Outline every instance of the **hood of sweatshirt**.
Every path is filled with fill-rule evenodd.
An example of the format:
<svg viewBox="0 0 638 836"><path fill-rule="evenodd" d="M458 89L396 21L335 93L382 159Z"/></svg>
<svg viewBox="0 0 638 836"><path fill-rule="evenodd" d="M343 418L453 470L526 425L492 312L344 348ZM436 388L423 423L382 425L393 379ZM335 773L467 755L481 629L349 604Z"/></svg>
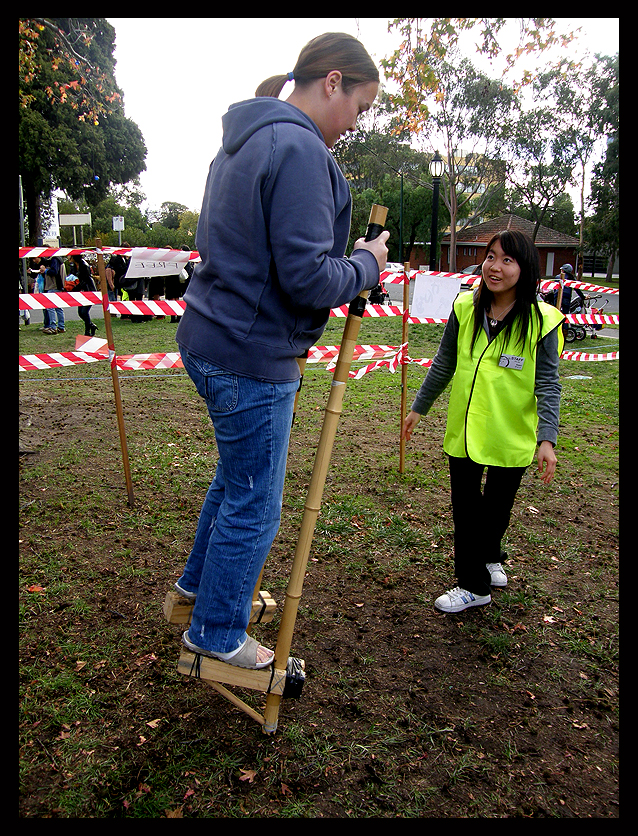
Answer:
<svg viewBox="0 0 638 836"><path fill-rule="evenodd" d="M222 147L226 154L232 155L237 152L256 131L267 125L279 122L293 123L305 128L316 134L323 143L323 138L316 124L302 111L289 103L270 97L259 97L231 105L226 114L222 117L223 135Z"/></svg>

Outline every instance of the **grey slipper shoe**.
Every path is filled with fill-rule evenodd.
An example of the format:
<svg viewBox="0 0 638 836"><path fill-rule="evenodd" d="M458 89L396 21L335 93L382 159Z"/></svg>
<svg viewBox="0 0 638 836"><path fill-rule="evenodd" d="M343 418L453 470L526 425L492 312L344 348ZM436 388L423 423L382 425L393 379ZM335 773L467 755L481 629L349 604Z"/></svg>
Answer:
<svg viewBox="0 0 638 836"><path fill-rule="evenodd" d="M244 644L236 651L230 654L224 653L216 653L199 647L192 642L188 636L188 631L185 631L182 636L182 640L185 647L192 652L196 653L220 660L234 666L251 669L262 669L271 665L274 658L274 652L269 650L270 655L267 661L263 662L257 662L257 651L261 645L253 638L249 636Z"/></svg>

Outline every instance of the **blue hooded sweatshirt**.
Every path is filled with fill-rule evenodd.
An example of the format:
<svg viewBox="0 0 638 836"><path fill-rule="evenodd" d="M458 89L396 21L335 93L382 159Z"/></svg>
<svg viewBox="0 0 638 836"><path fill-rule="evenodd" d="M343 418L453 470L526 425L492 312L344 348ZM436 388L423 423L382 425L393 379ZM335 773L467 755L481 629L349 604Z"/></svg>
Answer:
<svg viewBox="0 0 638 836"><path fill-rule="evenodd" d="M349 259L344 257L350 231L351 201L349 186L313 121L302 111L285 101L264 97L233 104L223 118L223 145L210 167L195 241L202 261L196 268L184 297L187 306L175 336L178 344L193 354L231 372L271 382L295 381L300 375L296 361L323 333L331 308L351 302L362 290L374 287L380 281L377 260L368 250L356 249Z"/></svg>

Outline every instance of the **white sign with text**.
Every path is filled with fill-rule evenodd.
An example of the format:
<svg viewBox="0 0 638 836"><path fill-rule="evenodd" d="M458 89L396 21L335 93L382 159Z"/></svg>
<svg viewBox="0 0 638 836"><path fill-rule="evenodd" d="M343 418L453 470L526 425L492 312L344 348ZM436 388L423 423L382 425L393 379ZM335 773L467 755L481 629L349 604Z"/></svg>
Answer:
<svg viewBox="0 0 638 836"><path fill-rule="evenodd" d="M416 277L413 297L409 315L420 318L427 318L448 319L453 303L460 290L461 278L444 277L418 273Z"/></svg>
<svg viewBox="0 0 638 836"><path fill-rule="evenodd" d="M126 278L145 278L156 276L179 275L190 259L190 253L186 251L165 250L166 257L163 256L162 250L156 250L150 251L146 248L133 248L126 273Z"/></svg>

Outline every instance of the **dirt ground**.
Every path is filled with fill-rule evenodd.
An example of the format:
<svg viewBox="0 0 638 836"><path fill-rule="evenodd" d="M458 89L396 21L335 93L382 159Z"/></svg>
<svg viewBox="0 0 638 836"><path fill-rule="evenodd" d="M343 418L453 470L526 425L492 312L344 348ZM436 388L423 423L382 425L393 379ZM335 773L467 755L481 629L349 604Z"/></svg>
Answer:
<svg viewBox="0 0 638 836"><path fill-rule="evenodd" d="M162 620L160 607L188 546L184 532L173 535L152 522L157 509L172 507L193 527L203 496L201 486L181 477L136 483L140 522L121 508L124 502L100 503L105 488L122 498L123 486L116 438L92 460L59 460L66 440L87 441L112 420L112 392L96 398L87 423L85 407L32 386L22 392L21 419L27 427L20 504L27 514L21 533L23 553L70 551L66 570L71 592L38 615L38 629L26 631L20 662L50 668L62 664L61 643L95 637L96 651L88 666L87 684L102 707L101 740L84 753L128 752L129 782L104 779L102 793L118 799L151 782L175 742L146 727L144 721L159 718L181 740L209 741L215 752L235 750L241 739L243 770L255 769L254 781L237 769L228 770L226 797L240 798L245 815L276 818L293 799L302 804L299 815L325 816L530 817L618 817L618 682L615 655L618 614L618 508L608 494L574 475L565 481L554 549L549 546L547 515L560 494L544 492L538 480L526 477L517 501L508 542L508 589L494 591L492 606L449 617L434 610L432 600L452 584L451 514L445 464L439 445L413 447L409 475L400 479L387 461L388 433L354 411L344 413L324 496L326 524L316 535L295 633L293 655L305 658L307 678L301 699L282 702L278 735L266 739L256 724L200 682L175 683L180 630ZM293 436L281 530L267 565L264 583L281 605L312 464L312 451ZM63 736L34 729L29 738L33 760L21 793L21 817L57 816L51 798L73 779L55 764ZM169 809L182 816L216 816L214 804L207 811L201 792L185 793L178 786ZM84 491L87 514L101 517L97 532L63 514L72 484ZM100 636L118 629L123 634L119 665L100 665ZM201 432L201 412L181 409L176 445ZM147 404L127 404L127 418L136 451ZM152 405L154 420L175 422L178 392ZM384 534L401 523L418 545L386 545ZM343 497L358 498L357 507L331 528L330 508L344 507ZM126 552L139 573L118 573L112 549ZM59 524L51 529L51 516L28 512L32 503L60 509ZM79 614L72 605L74 582L81 583L87 609ZM50 476L33 482L27 472L42 467ZM569 529L578 531L578 552L571 553Z"/></svg>

